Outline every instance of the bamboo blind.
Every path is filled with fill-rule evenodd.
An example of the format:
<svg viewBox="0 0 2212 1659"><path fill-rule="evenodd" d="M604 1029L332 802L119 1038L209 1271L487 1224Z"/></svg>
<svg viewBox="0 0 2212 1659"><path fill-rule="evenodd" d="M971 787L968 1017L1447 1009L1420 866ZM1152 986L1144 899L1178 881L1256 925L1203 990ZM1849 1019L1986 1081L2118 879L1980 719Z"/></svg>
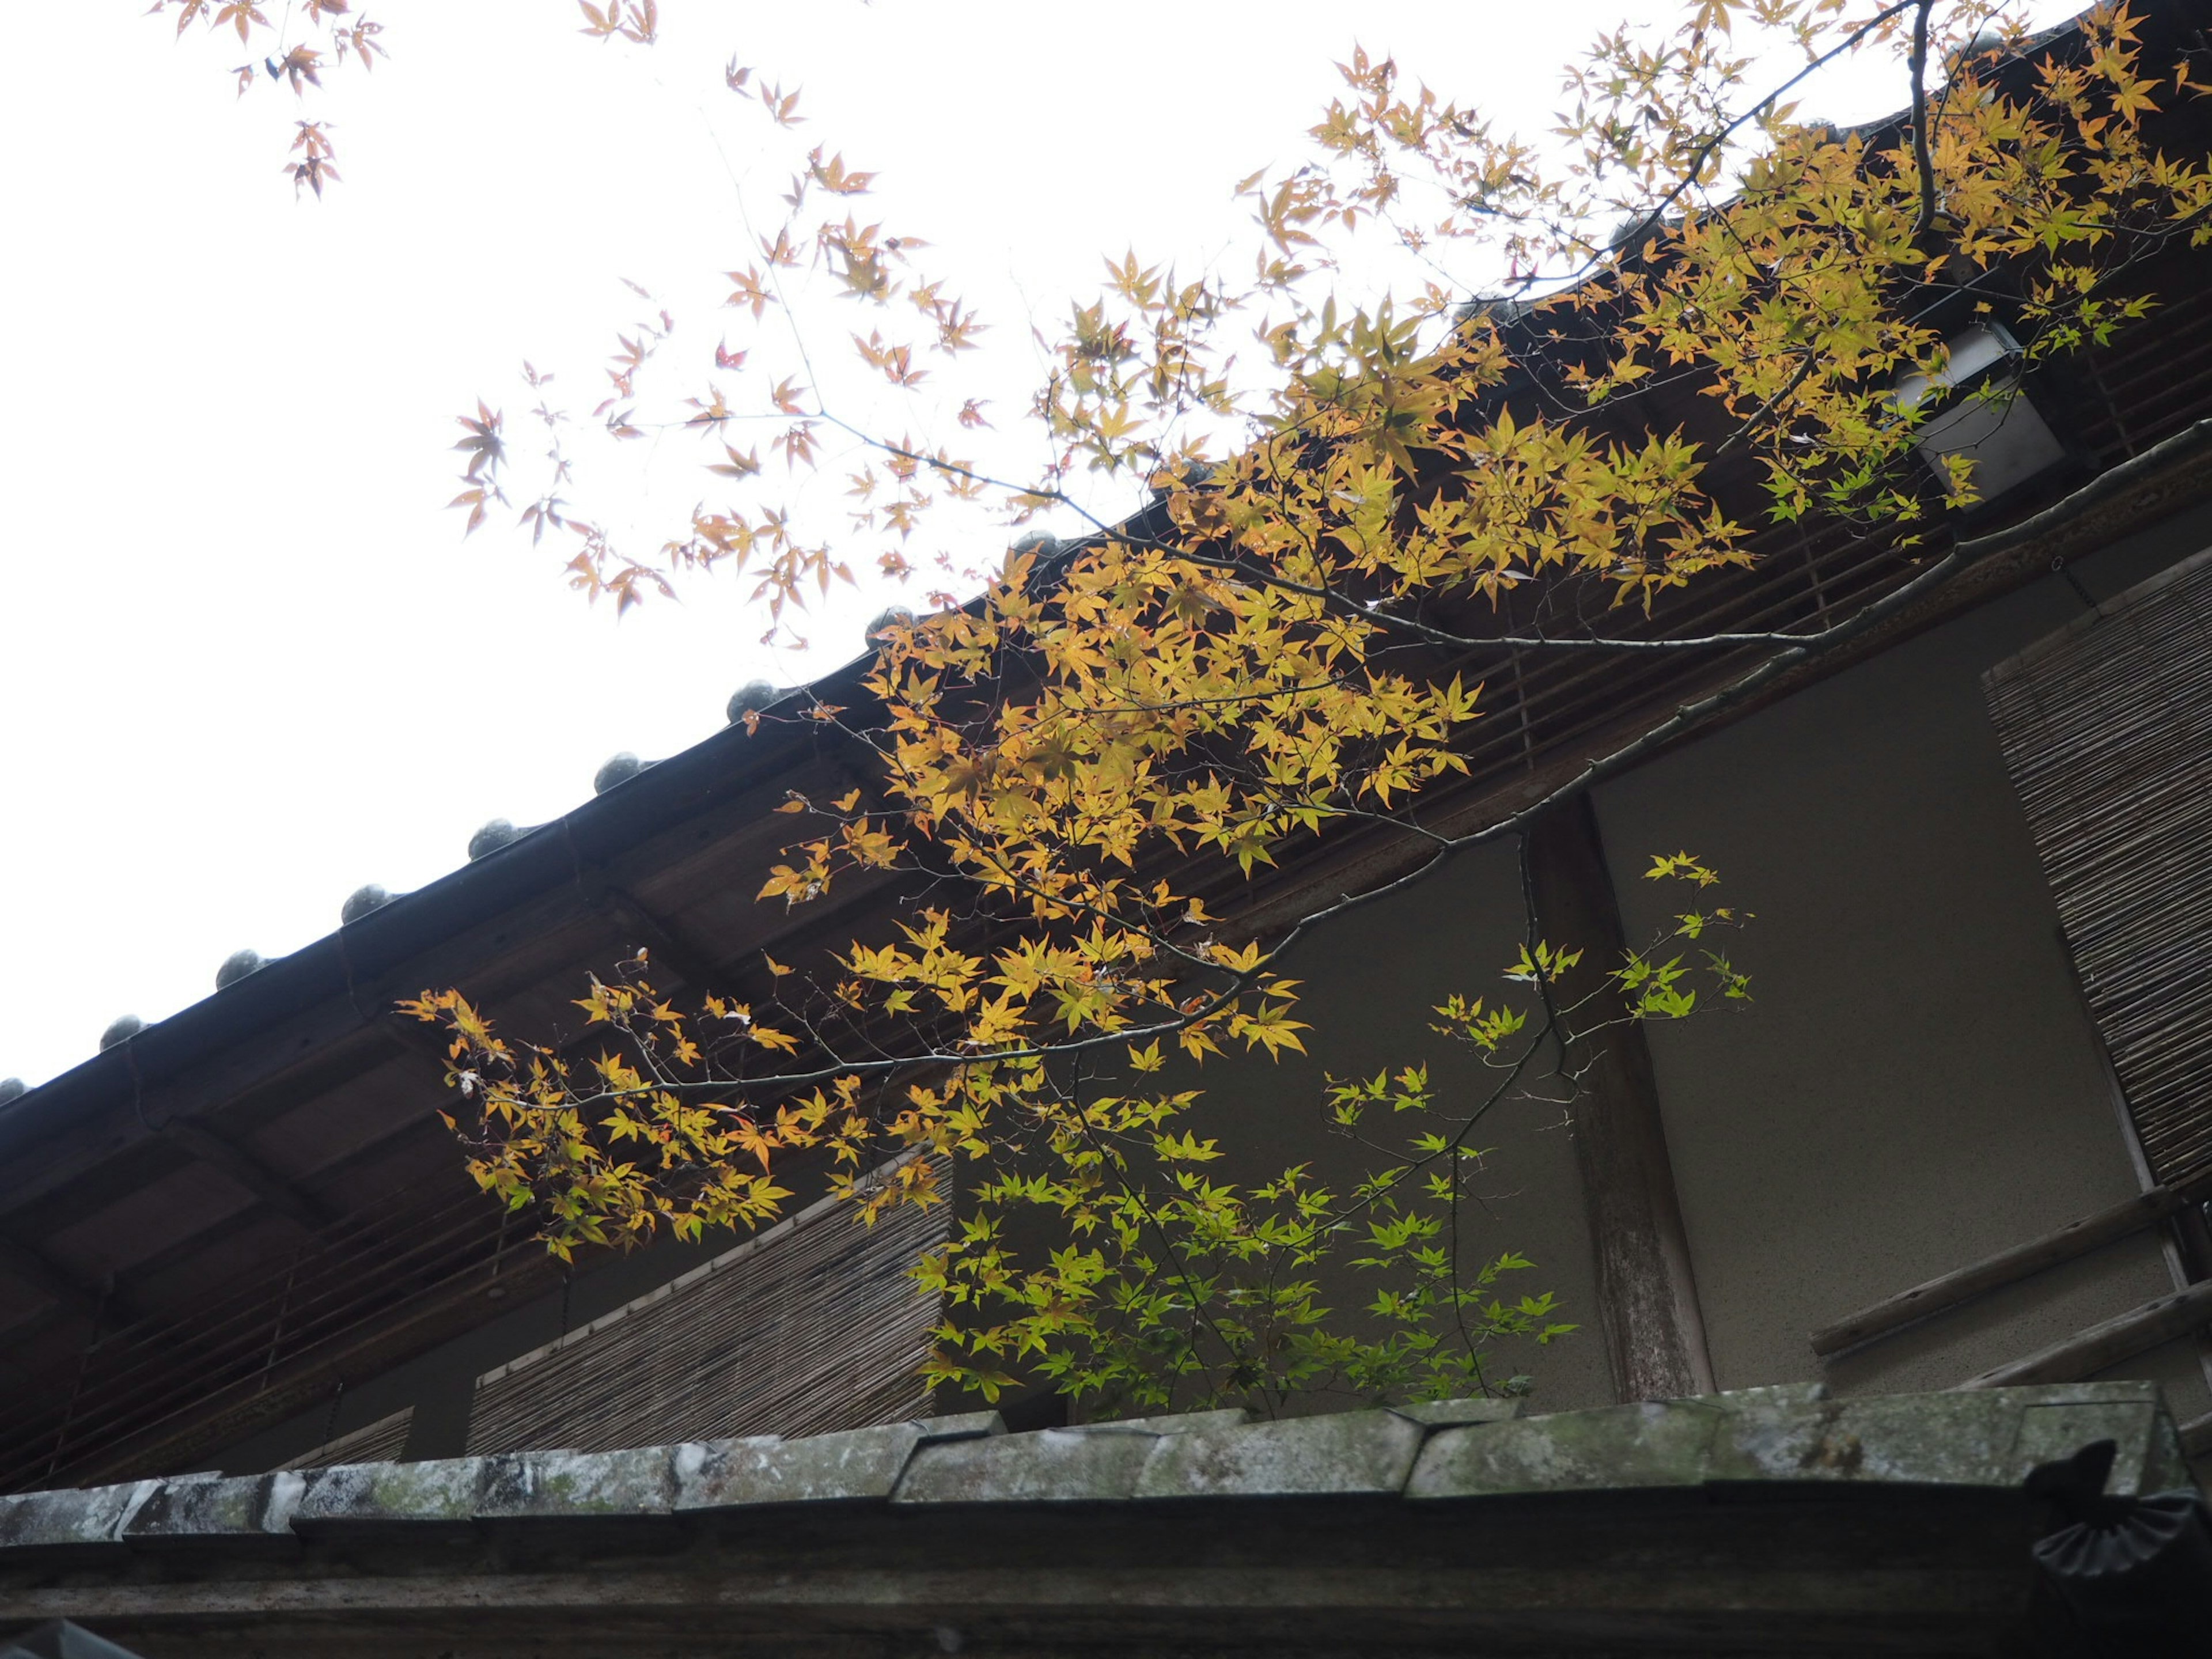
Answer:
<svg viewBox="0 0 2212 1659"><path fill-rule="evenodd" d="M512 1218L486 1200L456 1167L443 1192L425 1183L356 1212L220 1296L100 1332L64 1376L0 1401L0 1492L49 1486L131 1438L188 1419L210 1400L237 1398L260 1386L283 1364L337 1348L417 1299L495 1280Z"/></svg>
<svg viewBox="0 0 2212 1659"><path fill-rule="evenodd" d="M924 1252L947 1242L949 1206L897 1205L871 1227L857 1224L848 1206L830 1199L816 1205L663 1287L477 1379L468 1435L470 1454L535 1449L602 1450L761 1433L799 1436L884 1423L927 1413L929 1396L919 1374L940 1314L938 1299L921 1294L907 1272Z"/></svg>
<svg viewBox="0 0 2212 1659"><path fill-rule="evenodd" d="M337 1437L276 1466L281 1470L309 1470L348 1464L400 1460L404 1451L411 1426L413 1408L410 1407Z"/></svg>
<svg viewBox="0 0 2212 1659"><path fill-rule="evenodd" d="M2094 1016L2110 1051L2154 1178L2171 1185L2212 1168L2212 551L2194 557L2101 606L1986 675L1985 690Z"/></svg>

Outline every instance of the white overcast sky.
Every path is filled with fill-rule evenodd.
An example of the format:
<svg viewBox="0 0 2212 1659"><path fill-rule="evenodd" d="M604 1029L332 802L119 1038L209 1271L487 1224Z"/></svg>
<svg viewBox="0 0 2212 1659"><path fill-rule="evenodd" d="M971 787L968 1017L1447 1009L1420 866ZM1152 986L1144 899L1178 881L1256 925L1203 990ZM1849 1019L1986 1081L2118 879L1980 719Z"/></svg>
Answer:
<svg viewBox="0 0 2212 1659"><path fill-rule="evenodd" d="M345 181L321 201L297 200L277 169L292 112L272 87L234 100L223 72L241 53L145 15L143 0L9 7L0 40L0 1074L38 1082L84 1060L115 1015L158 1019L211 992L216 965L241 945L279 956L331 930L354 887L417 888L461 863L471 832L494 816L534 823L574 807L611 753L671 754L717 729L727 695L747 678L802 679L855 653L866 596L826 617L810 661L771 659L730 582L617 621L566 592L555 555L494 526L463 544L452 496L453 416L479 393L512 404L520 358L586 382L635 306L623 276L676 297L679 343L705 352L723 330L714 274L746 258L735 191L781 185L789 168L720 85L731 57L804 92L805 130L881 174L872 211L934 242L934 265L981 300L1019 403L1030 313L1054 317L1125 246L1190 265L1221 252L1241 217L1232 184L1259 167L1294 163L1354 41L1523 131L1541 126L1564 62L1599 26L1662 11L1644 0L1330 4L1293 0L1122 0L1110 6L819 0L800 6L663 0L665 42L650 53L584 40L564 0L385 0L388 63L329 76ZM653 505L688 504L690 454L641 459ZM1893 88L1838 85L1820 112L1856 119L1896 104Z"/></svg>

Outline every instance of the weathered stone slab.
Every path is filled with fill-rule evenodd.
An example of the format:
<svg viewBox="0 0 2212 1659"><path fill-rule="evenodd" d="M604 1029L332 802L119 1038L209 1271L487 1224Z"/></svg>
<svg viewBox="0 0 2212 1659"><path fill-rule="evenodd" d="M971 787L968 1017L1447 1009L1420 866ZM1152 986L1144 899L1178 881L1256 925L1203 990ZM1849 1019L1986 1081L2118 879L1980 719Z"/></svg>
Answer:
<svg viewBox="0 0 2212 1659"><path fill-rule="evenodd" d="M661 1447L603 1452L545 1451L505 1454L484 1458L485 1471L474 1515L479 1519L574 1519L615 1515L667 1515L676 1499L678 1447Z"/></svg>
<svg viewBox="0 0 2212 1659"><path fill-rule="evenodd" d="M2179 1424L2162 1408L2155 1413L2150 1442L2138 1488L2142 1493L2198 1489L2184 1448ZM2110 1486L2118 1492L2123 1474L2117 1468Z"/></svg>
<svg viewBox="0 0 2212 1659"><path fill-rule="evenodd" d="M1430 1429L1510 1420L1521 1416L1522 1401L1490 1397L1470 1397L1438 1401L1398 1405L1389 1409Z"/></svg>
<svg viewBox="0 0 2212 1659"><path fill-rule="evenodd" d="M2116 1443L2116 1458L2106 1490L2114 1495L2136 1495L2190 1485L2172 1421L2160 1409L2154 1385L2144 1383L2142 1398L2112 1399L2110 1389L2100 1390L2106 1397L2024 1404L2011 1462L2022 1476L2036 1465L2068 1458L2092 1442L2110 1438Z"/></svg>
<svg viewBox="0 0 2212 1659"><path fill-rule="evenodd" d="M307 1473L306 1487L292 1521L295 1529L305 1531L338 1527L388 1525L398 1522L468 1524L477 1514L487 1473L485 1458L462 1458L404 1463L386 1462L337 1466Z"/></svg>
<svg viewBox="0 0 2212 1659"><path fill-rule="evenodd" d="M1182 1433L1243 1425L1255 1421L1255 1413L1245 1407L1228 1407L1217 1409L1107 1420L1069 1426L1071 1431L1103 1433L1121 1432L1152 1435Z"/></svg>
<svg viewBox="0 0 2212 1659"><path fill-rule="evenodd" d="M1113 1501L1131 1496L1158 1436L1117 1425L1089 1429L1049 1429L1032 1433L951 1442L921 1448L913 1457L894 1495L900 1504Z"/></svg>
<svg viewBox="0 0 2212 1659"><path fill-rule="evenodd" d="M924 1443L981 1437L1003 1436L1008 1431L998 1410L991 1409L920 1419L915 1425L921 1431Z"/></svg>
<svg viewBox="0 0 2212 1659"><path fill-rule="evenodd" d="M123 1527L122 1536L134 1544L184 1544L199 1541L234 1541L256 1538L295 1541L291 1523L305 1490L306 1480L299 1472L285 1471L251 1476L210 1479L174 1479L157 1483Z"/></svg>
<svg viewBox="0 0 2212 1659"><path fill-rule="evenodd" d="M1706 1479L1711 1448L1728 1413L1708 1398L1647 1402L1443 1429L1429 1437L1405 1489L1408 1498L1432 1498L1540 1492L1694 1485Z"/></svg>
<svg viewBox="0 0 2212 1659"><path fill-rule="evenodd" d="M2111 1438L2118 1449L2111 1486L2115 1492L2147 1490L2163 1414L2154 1384L2069 1384L1899 1396L1788 1399L1786 1389L1755 1391L1769 1398L1746 1401L1717 1443L1708 1478L1720 1480L1841 1480L1977 1486L2014 1486L2037 1464L2068 1457L2092 1441Z"/></svg>
<svg viewBox="0 0 2212 1659"><path fill-rule="evenodd" d="M1369 1410L1165 1436L1156 1441L1133 1495L1142 1498L1397 1493L1403 1488L1425 1433L1422 1425L1389 1410Z"/></svg>
<svg viewBox="0 0 2212 1659"><path fill-rule="evenodd" d="M1833 1399L1820 1384L1789 1385L1540 1417L1438 1432L1425 1449L1407 1489L1410 1498L1732 1482L1845 1481L2013 1488L2038 1464L2069 1456L2092 1440L2114 1439L2119 1450L2110 1489L2120 1494L2187 1483L2178 1443L2153 1383L2122 1382Z"/></svg>
<svg viewBox="0 0 2212 1659"><path fill-rule="evenodd" d="M146 1498L162 1483L143 1480L95 1488L45 1491L0 1497L0 1549L93 1547L118 1544L124 1528Z"/></svg>
<svg viewBox="0 0 2212 1659"><path fill-rule="evenodd" d="M675 1510L683 1512L775 1504L890 1499L915 1451L925 1445L1005 1435L1004 1422L994 1410L782 1441L770 1437L703 1443L681 1449L676 1462Z"/></svg>
<svg viewBox="0 0 2212 1659"><path fill-rule="evenodd" d="M1703 1478L1727 1480L1794 1479L1796 1471L1817 1466L1829 1455L1822 1449L1826 1426L1833 1422L1844 1403L1832 1399L1824 1384L1812 1383L1744 1389L1709 1397L1728 1414L1714 1440Z"/></svg>

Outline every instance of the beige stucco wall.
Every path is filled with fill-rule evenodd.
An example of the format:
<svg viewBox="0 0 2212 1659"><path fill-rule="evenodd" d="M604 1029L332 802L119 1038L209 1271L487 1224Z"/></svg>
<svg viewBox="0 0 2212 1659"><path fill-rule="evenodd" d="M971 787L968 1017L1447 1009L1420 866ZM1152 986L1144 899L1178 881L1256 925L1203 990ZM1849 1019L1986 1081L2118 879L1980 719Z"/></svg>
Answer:
<svg viewBox="0 0 2212 1659"><path fill-rule="evenodd" d="M2081 603L2056 576L1809 690L1610 786L1599 797L1599 815L1632 934L1662 921L1664 896L1638 878L1645 854L1687 847L1720 869L1731 899L1759 913L1739 955L1756 972L1756 1004L1741 1014L1651 1032L1666 1123L1717 1373L1723 1387L1820 1377L1849 1390L1942 1388L2172 1287L2155 1241L2141 1237L1821 1368L1805 1334L1863 1304L2055 1227L2139 1189L2094 1038L2071 985L2052 907L1980 695L1982 671L2077 616ZM2075 568L2100 599L2212 541L2212 524L2179 521ZM2193 1415L2209 1403L2192 1344L2181 1342L2119 1370L2165 1382L2176 1412Z"/></svg>
<svg viewBox="0 0 2212 1659"><path fill-rule="evenodd" d="M2172 1287L2158 1240L2141 1236L1823 1366L1806 1341L1809 1331L1875 1299L2135 1194L2139 1185L2094 1036L2072 988L2051 904L1981 697L1981 672L2078 614L2081 600L2056 576L1844 673L1604 787L1597 808L1632 939L1661 929L1680 892L1641 879L1652 854L1689 848L1721 869L1725 901L1757 911L1754 927L1727 946L1755 975L1755 1002L1650 1031L1662 1104L1717 1382L1723 1388L1822 1379L1847 1392L1945 1388ZM1473 854L1428 884L1316 934L1288 969L1307 981L1312 1059L1271 1066L1210 1063L1207 1129L1231 1146L1297 1144L1340 1178L1358 1163L1355 1150L1312 1139L1309 1125L1327 1073L1364 1073L1425 1057L1444 1091L1478 1089L1482 1073L1426 1030L1427 1008L1454 989L1494 995L1522 923L1513 856L1500 848ZM1556 1290L1583 1332L1511 1366L1537 1379L1536 1410L1589 1404L1609 1396L1572 1145L1557 1110L1523 1101L1499 1109L1482 1140L1495 1150L1473 1254L1514 1247L1537 1260L1529 1281ZM2101 599L2212 542L2212 515L2198 514L2080 563L2075 573ZM2117 1370L2161 1381L2182 1417L2212 1407L2194 1342L2172 1343Z"/></svg>
<svg viewBox="0 0 2212 1659"><path fill-rule="evenodd" d="M1248 1180L1264 1178L1290 1162L1310 1160L1340 1188L1382 1161L1326 1129L1322 1116L1328 1076L1360 1077L1424 1063L1440 1112L1462 1109L1487 1097L1500 1080L1468 1048L1431 1030L1434 1007L1455 992L1525 1006L1525 995L1501 980L1523 937L1518 867L1514 848L1502 845L1468 852L1426 883L1326 925L1282 960L1282 971L1300 981L1308 1054L1270 1064L1215 1060L1177 1076L1176 1086L1202 1086L1201 1124L1233 1153L1212 1168ZM1534 1264L1499 1281L1498 1292L1514 1297L1549 1289L1561 1300L1560 1318L1583 1328L1545 1346L1517 1340L1498 1347L1495 1376L1527 1375L1534 1383L1529 1410L1566 1409L1611 1401L1607 1362L1595 1321L1592 1256L1564 1110L1516 1089L1488 1113L1471 1141L1490 1154L1461 1214L1460 1261L1470 1266L1515 1250ZM1334 1307L1353 1307L1374 1294L1376 1280L1355 1270L1326 1279ZM1412 1115L1373 1117L1369 1133L1395 1146L1419 1126Z"/></svg>

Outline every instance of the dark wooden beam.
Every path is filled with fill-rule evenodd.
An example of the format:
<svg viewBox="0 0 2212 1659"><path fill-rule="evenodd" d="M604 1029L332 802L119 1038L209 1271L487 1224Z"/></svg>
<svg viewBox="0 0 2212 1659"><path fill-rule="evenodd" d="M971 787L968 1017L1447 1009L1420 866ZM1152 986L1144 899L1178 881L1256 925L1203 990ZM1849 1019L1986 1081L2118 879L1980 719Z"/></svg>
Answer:
<svg viewBox="0 0 2212 1659"><path fill-rule="evenodd" d="M652 914L639 900L622 888L606 881L603 872L587 869L578 877L587 904L623 928L632 949L642 948L656 962L666 963L693 991L709 994L718 989L709 953L690 940L679 937L674 925Z"/></svg>
<svg viewBox="0 0 2212 1659"><path fill-rule="evenodd" d="M2207 1413L2179 1425L2179 1435L2184 1456L2193 1460L2212 1453L2212 1413Z"/></svg>
<svg viewBox="0 0 2212 1659"><path fill-rule="evenodd" d="M441 1027L400 1012L389 1007L375 1018L375 1027L396 1048L422 1063L421 1073L434 1079L441 1095L447 1085L447 1074L452 1062L449 1050L451 1040Z"/></svg>
<svg viewBox="0 0 2212 1659"><path fill-rule="evenodd" d="M218 1246L264 1220L261 1211L248 1208L237 1211L173 1241L162 1256L122 1271L109 1300L110 1318L120 1323L125 1304L134 1309L160 1304L157 1298L150 1299L155 1273L176 1261ZM335 1185L392 1157L404 1142L431 1136L450 1146L450 1133L428 1112L420 1117L399 1124L314 1173L318 1184ZM63 1312L51 1309L10 1323L0 1322L0 1341L11 1346L25 1343L51 1328ZM318 1200L326 1208L331 1208L327 1200Z"/></svg>
<svg viewBox="0 0 2212 1659"><path fill-rule="evenodd" d="M2212 1280L2159 1297L2014 1361L1988 1370L1955 1386L1961 1390L2082 1380L2148 1349L2212 1323Z"/></svg>
<svg viewBox="0 0 2212 1659"><path fill-rule="evenodd" d="M1879 1301L1810 1334L1813 1352L1825 1358L1877 1339L1929 1316L1951 1310L1980 1296L2155 1226L2212 1196L2212 1174L2178 1188L2157 1187L2028 1241Z"/></svg>
<svg viewBox="0 0 2212 1659"><path fill-rule="evenodd" d="M106 1300L99 1286L87 1285L31 1248L0 1237L0 1271L62 1307L85 1316L99 1317Z"/></svg>
<svg viewBox="0 0 2212 1659"><path fill-rule="evenodd" d="M216 1170L276 1212L313 1232L336 1220L336 1216L248 1153L204 1127L188 1121L173 1121L160 1126L161 1137L194 1159Z"/></svg>
<svg viewBox="0 0 2212 1659"><path fill-rule="evenodd" d="M1572 1108L1573 1136L1595 1265L1600 1319L1618 1395L1626 1401L1711 1392L1714 1383L1650 1054L1641 1026L1628 1020L1604 975L1623 958L1624 931L1594 811L1585 795L1549 812L1529 830L1527 853L1540 933L1546 943L1583 954L1554 989L1563 1023L1573 1036L1579 1086Z"/></svg>

